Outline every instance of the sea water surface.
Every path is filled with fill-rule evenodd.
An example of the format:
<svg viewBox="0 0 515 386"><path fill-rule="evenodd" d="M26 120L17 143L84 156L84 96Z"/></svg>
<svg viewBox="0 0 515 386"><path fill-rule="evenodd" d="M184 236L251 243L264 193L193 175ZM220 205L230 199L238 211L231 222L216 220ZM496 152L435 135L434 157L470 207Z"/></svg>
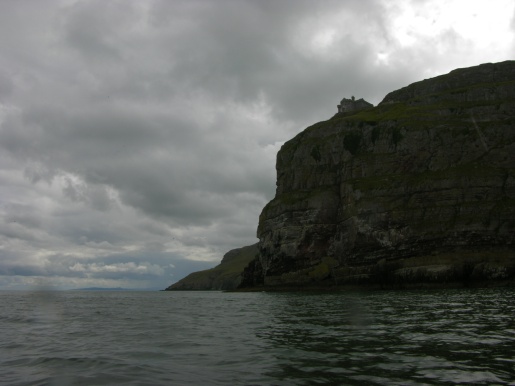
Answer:
<svg viewBox="0 0 515 386"><path fill-rule="evenodd" d="M139 292L0 292L0 384L7 385L353 385L515 384L515 289L455 289L451 290L315 293Z"/></svg>

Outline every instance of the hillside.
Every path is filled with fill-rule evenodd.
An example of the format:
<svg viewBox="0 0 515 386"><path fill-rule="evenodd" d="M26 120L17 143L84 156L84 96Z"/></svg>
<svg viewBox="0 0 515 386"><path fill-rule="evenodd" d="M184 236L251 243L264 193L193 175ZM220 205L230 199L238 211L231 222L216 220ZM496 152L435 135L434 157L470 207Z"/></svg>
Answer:
<svg viewBox="0 0 515 386"><path fill-rule="evenodd" d="M254 259L258 252L256 244L254 245L232 250L226 253L219 265L211 269L192 273L169 287L165 290L229 290L234 289L241 283L241 275L244 269L250 261Z"/></svg>

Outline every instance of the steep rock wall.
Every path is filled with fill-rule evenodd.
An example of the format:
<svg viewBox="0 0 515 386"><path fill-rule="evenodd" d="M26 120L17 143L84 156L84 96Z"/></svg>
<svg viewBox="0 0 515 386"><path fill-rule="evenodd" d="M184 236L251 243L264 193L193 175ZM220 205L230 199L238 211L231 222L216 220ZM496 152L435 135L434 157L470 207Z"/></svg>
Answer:
<svg viewBox="0 0 515 386"><path fill-rule="evenodd" d="M283 145L277 156L277 195L261 212L258 229L260 256L245 269L242 286L302 285L323 282L338 284L343 283L397 282L510 279L515 275L515 61L508 61L452 71L448 74L418 82L387 95L377 107L355 113L335 115L332 119L311 126Z"/></svg>

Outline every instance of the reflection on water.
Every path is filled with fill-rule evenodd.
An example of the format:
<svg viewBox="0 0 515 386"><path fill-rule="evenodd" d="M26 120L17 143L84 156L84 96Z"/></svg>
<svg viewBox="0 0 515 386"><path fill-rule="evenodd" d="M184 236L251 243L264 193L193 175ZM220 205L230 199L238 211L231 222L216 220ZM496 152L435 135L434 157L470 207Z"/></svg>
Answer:
<svg viewBox="0 0 515 386"><path fill-rule="evenodd" d="M147 292L116 292L0 293L0 385L48 385L173 384L263 385L272 384L290 385L335 384L351 385L372 384L382 385L467 384L515 384L515 291L508 289L469 290L348 292L330 294L296 293Z"/></svg>
<svg viewBox="0 0 515 386"><path fill-rule="evenodd" d="M346 294L300 295L295 294L275 295L273 318L268 329L258 335L272 343L281 367L272 373L275 378L295 384L327 383L370 384L459 384L503 384L515 381L515 299L513 290L449 290L445 291L375 292Z"/></svg>

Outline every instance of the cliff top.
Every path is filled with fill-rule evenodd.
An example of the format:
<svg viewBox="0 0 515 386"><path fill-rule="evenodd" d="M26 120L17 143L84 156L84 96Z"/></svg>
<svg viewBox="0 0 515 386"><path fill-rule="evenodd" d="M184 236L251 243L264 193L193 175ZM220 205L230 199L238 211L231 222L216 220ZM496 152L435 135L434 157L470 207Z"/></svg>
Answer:
<svg viewBox="0 0 515 386"><path fill-rule="evenodd" d="M458 90L464 88L468 88L472 85L490 84L492 86L501 83L515 81L515 61L510 60L498 63L487 63L473 67L456 69L447 74L413 83L400 89L387 94L379 106L391 103L407 103L411 105L419 104L427 102L427 98L431 96L436 97L441 93L451 90Z"/></svg>

